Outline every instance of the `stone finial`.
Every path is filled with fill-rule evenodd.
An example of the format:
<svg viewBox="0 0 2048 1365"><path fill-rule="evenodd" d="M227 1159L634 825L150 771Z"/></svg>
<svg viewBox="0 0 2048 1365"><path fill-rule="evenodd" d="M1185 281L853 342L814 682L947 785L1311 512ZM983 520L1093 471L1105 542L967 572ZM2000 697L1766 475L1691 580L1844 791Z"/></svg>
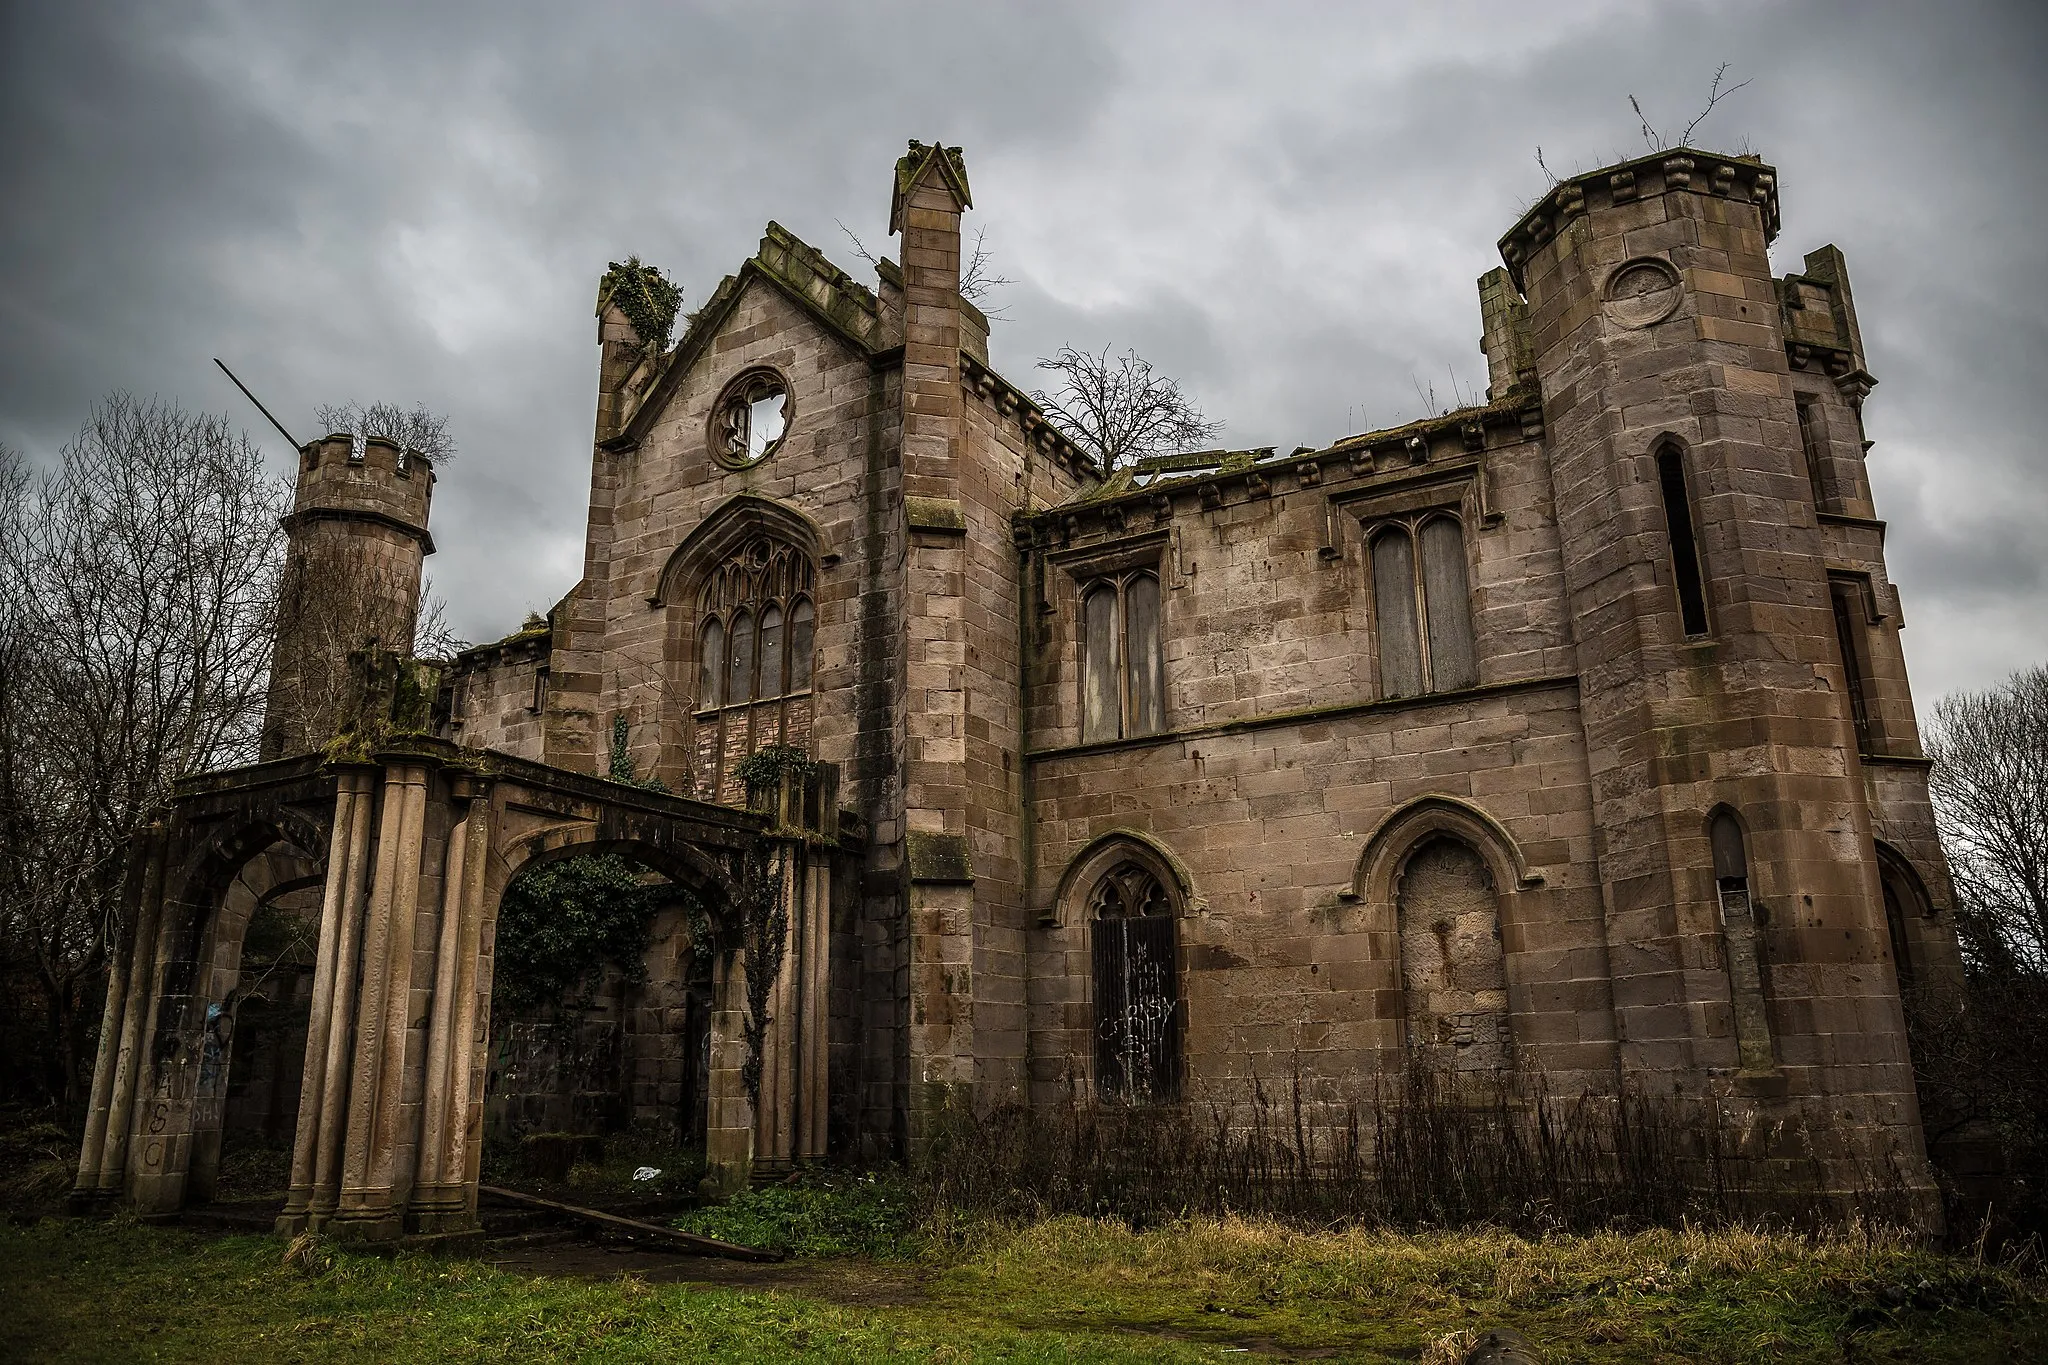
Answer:
<svg viewBox="0 0 2048 1365"><path fill-rule="evenodd" d="M892 235L901 230L904 205L911 192L928 177L936 175L951 193L962 210L973 207L962 148L923 143L913 139L909 141L907 153L896 163L890 215L889 231Z"/></svg>

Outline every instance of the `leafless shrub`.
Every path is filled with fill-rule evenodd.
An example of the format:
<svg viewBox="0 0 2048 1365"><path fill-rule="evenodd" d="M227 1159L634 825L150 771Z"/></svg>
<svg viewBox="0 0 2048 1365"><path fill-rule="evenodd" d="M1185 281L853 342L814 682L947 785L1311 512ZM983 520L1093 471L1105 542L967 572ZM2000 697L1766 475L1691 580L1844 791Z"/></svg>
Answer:
<svg viewBox="0 0 2048 1365"><path fill-rule="evenodd" d="M1717 69L1712 79L1706 105L1685 127L1675 140L1670 139L1650 125L1636 97L1632 94L1627 98L1639 121L1640 132L1651 152L1660 152L1693 145L1692 138L1698 127L1713 111L1721 101L1752 82L1745 80L1725 89L1721 87L1730 64L1724 62Z"/></svg>
<svg viewBox="0 0 2048 1365"><path fill-rule="evenodd" d="M1156 373L1151 364L1129 349L1116 356L1108 346L1096 354L1063 345L1053 357L1037 361L1037 368L1051 372L1059 379L1056 388L1031 394L1054 426L1108 469L1129 465L1144 456L1193 450L1213 439L1222 429L1222 424L1208 421L1175 380Z"/></svg>
<svg viewBox="0 0 2048 1365"><path fill-rule="evenodd" d="M89 1002L119 932L118 897L130 834L163 802L177 776L253 758L262 711L283 540L284 488L264 472L256 448L226 420L117 394L100 405L53 469L37 477L14 452L0 451L0 964L13 1002L32 1001L34 1030L9 1034L14 1083L75 1102L88 1057Z"/></svg>
<svg viewBox="0 0 2048 1365"><path fill-rule="evenodd" d="M1535 1231L1769 1220L1816 1224L1854 1215L1873 1223L1906 1223L1914 1211L1899 1169L1883 1162L1864 1173L1865 1196L1853 1209L1828 1190L1818 1162L1782 1156L1800 1144L1779 1130L1759 1131L1748 1110L1707 1098L1601 1094L1554 1097L1535 1079L1473 1080L1424 1070L1362 1095L1317 1099L1299 1072L1275 1086L1254 1082L1249 1094L1166 1106L1133 1106L1075 1097L1058 1106L953 1107L940 1113L917 1174L932 1208L982 1210L1016 1218L1062 1213L1119 1217L1141 1224L1196 1213L1273 1217L1310 1226L1347 1222L1407 1227L1489 1224Z"/></svg>
<svg viewBox="0 0 2048 1365"><path fill-rule="evenodd" d="M316 421L327 431L387 439L399 445L402 451L420 454L435 464L444 464L456 454L456 446L446 417L417 404L409 409L381 402L365 405L353 401L340 405L324 405L316 409Z"/></svg>

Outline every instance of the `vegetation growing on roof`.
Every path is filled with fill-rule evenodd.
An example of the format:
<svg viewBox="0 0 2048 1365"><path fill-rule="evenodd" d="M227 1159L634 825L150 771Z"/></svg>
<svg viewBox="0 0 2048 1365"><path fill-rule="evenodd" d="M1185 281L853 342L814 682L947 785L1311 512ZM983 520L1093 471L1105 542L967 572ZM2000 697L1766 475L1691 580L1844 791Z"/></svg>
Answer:
<svg viewBox="0 0 2048 1365"><path fill-rule="evenodd" d="M597 306L600 315L607 305L616 305L628 320L640 342L643 352L658 355L668 348L682 300L682 289L669 280L659 268L642 263L637 256L629 256L625 263L611 262L600 284Z"/></svg>

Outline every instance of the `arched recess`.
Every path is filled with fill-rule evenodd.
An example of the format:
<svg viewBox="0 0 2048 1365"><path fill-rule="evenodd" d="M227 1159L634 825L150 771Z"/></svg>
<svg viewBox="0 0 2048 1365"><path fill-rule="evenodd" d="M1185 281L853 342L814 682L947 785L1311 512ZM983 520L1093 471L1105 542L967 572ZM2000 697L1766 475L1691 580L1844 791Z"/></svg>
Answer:
<svg viewBox="0 0 2048 1365"><path fill-rule="evenodd" d="M1177 897L1183 913L1199 912L1207 903L1197 895L1192 877L1185 864L1163 844L1141 831L1119 829L1108 832L1091 841L1069 864L1058 883L1048 923L1066 925L1081 923L1086 911L1086 899L1099 879L1117 863L1129 861L1144 867Z"/></svg>
<svg viewBox="0 0 2048 1365"><path fill-rule="evenodd" d="M667 613L666 695L677 700L662 719L663 750L660 768L665 780L701 799L739 805L745 794L734 767L746 754L776 744L808 751L814 710L815 640L820 614L816 580L823 539L814 522L792 507L750 495L738 495L709 516L668 558L649 601Z"/></svg>
<svg viewBox="0 0 2048 1365"><path fill-rule="evenodd" d="M1892 951L1897 983L1903 999L1918 987L1925 984L1929 966L1921 937L1935 914L1934 903L1922 878L1902 852L1880 840L1875 846L1879 864L1880 885L1889 943Z"/></svg>
<svg viewBox="0 0 2048 1365"><path fill-rule="evenodd" d="M1094 1082L1100 1096L1142 1103L1167 1102L1179 1097L1186 1004L1180 984L1180 924L1190 908L1189 884L1183 867L1162 846L1137 832L1116 832L1094 840L1069 866L1054 901L1061 921L1083 927L1091 969L1088 975Z"/></svg>
<svg viewBox="0 0 2048 1365"><path fill-rule="evenodd" d="M1354 876L1351 898L1363 905L1374 958L1387 964L1400 1032L1399 1061L1454 1073L1499 1074L1515 1065L1515 1019L1525 1014L1526 988L1515 967L1524 893L1542 887L1543 875L1529 867L1514 840L1489 814L1467 802L1444 795L1421 798L1392 812L1368 838Z"/></svg>
<svg viewBox="0 0 2048 1365"><path fill-rule="evenodd" d="M252 917L265 906L312 917L317 940L320 888L324 880L324 839L316 822L297 811L276 809L205 839L166 879L163 917L157 931L159 983L154 1004L150 1072L145 1076L138 1166L145 1178L159 1182L166 1207L206 1202L214 1198L222 1148L222 1129L242 1005L251 993L243 988L243 945ZM280 1049L294 1092L304 1053L302 1034L296 1051Z"/></svg>
<svg viewBox="0 0 2048 1365"><path fill-rule="evenodd" d="M484 935L493 963L491 988L481 1010L489 1046L479 1119L487 1141L511 1141L536 1132L616 1133L627 1130L670 1146L703 1145L709 1113L714 991L713 960L724 943L731 878L713 858L688 846L664 847L643 839L603 837L598 825L581 823L543 829L513 843L489 879ZM516 905L529 917L566 893L587 909L603 907L614 926L622 913L640 926L631 951L621 954L614 938L598 954L571 947L566 977L575 977L556 994L526 979L523 992L508 989L519 956L506 936ZM528 879L558 866L566 873L532 898L518 895ZM540 962L562 963L557 939ZM628 866L579 863L592 858L616 859ZM698 936L707 932L713 940L700 954Z"/></svg>

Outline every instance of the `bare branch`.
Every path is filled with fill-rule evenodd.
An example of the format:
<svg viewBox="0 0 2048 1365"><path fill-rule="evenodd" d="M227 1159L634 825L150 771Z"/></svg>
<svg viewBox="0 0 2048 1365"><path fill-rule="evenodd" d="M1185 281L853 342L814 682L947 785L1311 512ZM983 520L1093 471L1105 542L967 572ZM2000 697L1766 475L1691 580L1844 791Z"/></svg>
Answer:
<svg viewBox="0 0 2048 1365"><path fill-rule="evenodd" d="M850 242L857 256L872 266L879 267L879 260L843 222L835 218L835 223Z"/></svg>
<svg viewBox="0 0 2048 1365"><path fill-rule="evenodd" d="M387 439L399 445L403 452L416 453L437 464L445 463L455 455L456 449L446 417L429 411L421 404L408 409L380 402L364 405L353 401L339 406L324 405L316 409L316 420L327 431Z"/></svg>
<svg viewBox="0 0 2048 1365"><path fill-rule="evenodd" d="M1111 470L1129 464L1144 456L1197 449L1220 433L1223 424L1207 421L1173 379L1160 375L1131 349L1115 357L1107 347L1097 355L1063 345L1053 357L1039 360L1036 366L1060 376L1056 390L1031 395L1055 427Z"/></svg>
<svg viewBox="0 0 2048 1365"><path fill-rule="evenodd" d="M959 292L963 299L977 303L994 290L1015 283L1011 279L994 272L991 255L984 246L986 228L978 229L970 258L961 276ZM984 309L984 314L994 319L1001 309Z"/></svg>
<svg viewBox="0 0 2048 1365"><path fill-rule="evenodd" d="M1694 132L1721 100L1750 84L1751 80L1745 80L1725 90L1721 90L1721 84L1730 63L1723 62L1716 70L1711 84L1707 106L1686 127L1677 141L1677 146L1690 146Z"/></svg>

